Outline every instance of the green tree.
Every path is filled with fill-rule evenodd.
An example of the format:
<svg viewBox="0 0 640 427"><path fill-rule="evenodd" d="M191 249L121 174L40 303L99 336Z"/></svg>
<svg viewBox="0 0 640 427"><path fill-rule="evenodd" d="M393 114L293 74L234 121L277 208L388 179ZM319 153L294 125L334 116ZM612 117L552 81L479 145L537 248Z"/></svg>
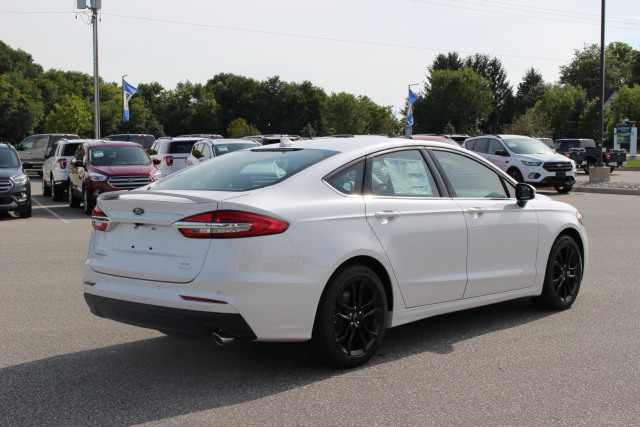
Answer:
<svg viewBox="0 0 640 427"><path fill-rule="evenodd" d="M83 136L87 136L93 128L93 124L91 111L92 105L87 101L74 94L65 97L64 101L60 104L55 104L53 110L47 115L45 123L45 133L73 133Z"/></svg>
<svg viewBox="0 0 640 427"><path fill-rule="evenodd" d="M43 71L42 67L38 64L34 63L31 55L19 49L15 50L0 40L0 74L11 73L17 73L27 79L36 80Z"/></svg>
<svg viewBox="0 0 640 427"><path fill-rule="evenodd" d="M231 122L226 130L229 138L241 138L245 136L256 135L260 135L261 133L254 125L248 124L246 120L241 118L237 118Z"/></svg>
<svg viewBox="0 0 640 427"><path fill-rule="evenodd" d="M441 53L437 55L432 64L427 68L429 73L430 74L436 71L443 70L462 70L465 66L465 60L459 56L458 52L450 52L445 55Z"/></svg>
<svg viewBox="0 0 640 427"><path fill-rule="evenodd" d="M544 82L541 74L532 67L527 70L522 80L518 86L514 101L514 117L519 117L536 104L539 100L543 99L546 92L549 88Z"/></svg>
<svg viewBox="0 0 640 427"><path fill-rule="evenodd" d="M533 108L535 114L540 115L550 126L553 133L553 138L564 137L569 127L568 125L570 120L575 114L576 108L580 103L580 97L584 102L584 94L580 89L569 85L556 86L546 92L545 97L537 103Z"/></svg>
<svg viewBox="0 0 640 427"><path fill-rule="evenodd" d="M597 140L599 139L600 119L600 98L596 98L589 102L580 117L577 129L577 137Z"/></svg>
<svg viewBox="0 0 640 427"><path fill-rule="evenodd" d="M40 93L33 80L29 80L19 73L13 72L0 75L0 132L3 139L16 143L21 141L24 137L34 133L44 118L44 108L40 98Z"/></svg>
<svg viewBox="0 0 640 427"><path fill-rule="evenodd" d="M529 109L526 113L521 115L513 122L505 127L505 133L509 134L524 135L531 135L535 137L552 137L552 131L549 122L545 118L538 114L533 109Z"/></svg>
<svg viewBox="0 0 640 427"><path fill-rule="evenodd" d="M326 123L325 127L329 134L365 134L368 122L365 111L363 110L362 105L356 96L345 92L339 93L332 93L328 98L325 104L323 114Z"/></svg>
<svg viewBox="0 0 640 427"><path fill-rule="evenodd" d="M574 57L568 65L560 67L560 83L573 85L588 89L596 89L601 87L600 44L585 44L583 50L574 50ZM640 61L638 57L640 53L627 44L619 42L613 42L605 47L605 86L618 88L625 84L639 82L640 71L633 67Z"/></svg>
<svg viewBox="0 0 640 427"><path fill-rule="evenodd" d="M487 81L469 68L461 70L441 70L431 73L425 86L425 94L419 96L414 105L414 133L442 133L449 122L460 133L477 134L479 130L479 123L487 118L492 110L493 99L491 89Z"/></svg>

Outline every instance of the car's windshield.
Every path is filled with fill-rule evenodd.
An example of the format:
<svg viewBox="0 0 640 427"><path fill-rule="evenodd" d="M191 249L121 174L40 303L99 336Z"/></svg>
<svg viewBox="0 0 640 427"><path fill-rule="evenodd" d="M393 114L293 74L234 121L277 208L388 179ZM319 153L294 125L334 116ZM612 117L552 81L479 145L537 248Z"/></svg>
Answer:
<svg viewBox="0 0 640 427"><path fill-rule="evenodd" d="M215 155L218 156L235 151L247 148L255 147L260 144L255 143L247 142L249 143L244 143L222 144L215 144L213 147Z"/></svg>
<svg viewBox="0 0 640 427"><path fill-rule="evenodd" d="M245 191L260 188L280 182L310 166L335 154L334 151L305 149L276 149L258 148L253 150L237 151L221 157L216 157L211 160L185 170L165 180L155 184L155 189L170 190L206 190L229 191Z"/></svg>
<svg viewBox="0 0 640 427"><path fill-rule="evenodd" d="M138 146L102 146L98 147L94 147L89 150L89 161L92 165L97 166L133 165L147 165L151 163L150 158L142 148Z"/></svg>
<svg viewBox="0 0 640 427"><path fill-rule="evenodd" d="M512 137L510 138L504 138L503 141L508 148L513 152L517 154L550 154L554 153L553 149L549 147L545 144L537 139L526 137Z"/></svg>
<svg viewBox="0 0 640 427"><path fill-rule="evenodd" d="M19 167L20 163L19 159L15 152L11 149L0 149L0 168L9 168L14 169Z"/></svg>

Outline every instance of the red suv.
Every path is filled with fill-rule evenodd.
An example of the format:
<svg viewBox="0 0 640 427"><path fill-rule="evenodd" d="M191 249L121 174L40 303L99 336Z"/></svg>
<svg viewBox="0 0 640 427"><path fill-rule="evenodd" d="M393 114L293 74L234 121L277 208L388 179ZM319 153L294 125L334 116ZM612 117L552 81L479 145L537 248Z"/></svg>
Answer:
<svg viewBox="0 0 640 427"><path fill-rule="evenodd" d="M68 194L69 194L69 207L77 207L82 199L85 214L90 215L99 195L104 192L134 189L151 183L160 178L160 172L155 166L158 162L152 161L148 154L139 144L128 142L88 140L79 146L74 157L70 162Z"/></svg>

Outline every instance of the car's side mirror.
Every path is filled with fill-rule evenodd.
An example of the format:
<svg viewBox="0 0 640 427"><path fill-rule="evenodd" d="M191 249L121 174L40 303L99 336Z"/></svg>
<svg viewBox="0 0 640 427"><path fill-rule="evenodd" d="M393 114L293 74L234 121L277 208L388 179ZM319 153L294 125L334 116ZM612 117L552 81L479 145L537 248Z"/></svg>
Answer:
<svg viewBox="0 0 640 427"><path fill-rule="evenodd" d="M497 150L496 152L495 150L495 155L504 156L506 157L509 156L508 152L504 150Z"/></svg>
<svg viewBox="0 0 640 427"><path fill-rule="evenodd" d="M162 160L156 158L152 159L153 164L157 166L158 165L162 162L160 161Z"/></svg>
<svg viewBox="0 0 640 427"><path fill-rule="evenodd" d="M83 160L76 160L72 162L75 167L83 167Z"/></svg>
<svg viewBox="0 0 640 427"><path fill-rule="evenodd" d="M527 202L535 198L536 192L534 187L529 184L521 183L517 183L515 192L516 194L517 204L521 207L526 206Z"/></svg>

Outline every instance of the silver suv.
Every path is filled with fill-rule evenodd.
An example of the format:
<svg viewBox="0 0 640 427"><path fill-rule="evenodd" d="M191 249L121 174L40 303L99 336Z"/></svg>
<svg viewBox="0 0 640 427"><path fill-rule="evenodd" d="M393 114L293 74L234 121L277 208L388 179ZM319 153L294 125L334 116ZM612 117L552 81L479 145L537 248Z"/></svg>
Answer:
<svg viewBox="0 0 640 427"><path fill-rule="evenodd" d="M462 146L475 152L493 163L506 172L518 182L524 182L539 187L552 186L560 193L568 193L575 183L576 167L575 162L558 153L541 141L532 137L517 135L484 135L466 139Z"/></svg>
<svg viewBox="0 0 640 427"><path fill-rule="evenodd" d="M197 137L164 137L156 140L148 151L152 160L156 159L160 161L156 167L160 170L162 178L180 170L187 166L186 160L189 155L194 144L204 138Z"/></svg>

